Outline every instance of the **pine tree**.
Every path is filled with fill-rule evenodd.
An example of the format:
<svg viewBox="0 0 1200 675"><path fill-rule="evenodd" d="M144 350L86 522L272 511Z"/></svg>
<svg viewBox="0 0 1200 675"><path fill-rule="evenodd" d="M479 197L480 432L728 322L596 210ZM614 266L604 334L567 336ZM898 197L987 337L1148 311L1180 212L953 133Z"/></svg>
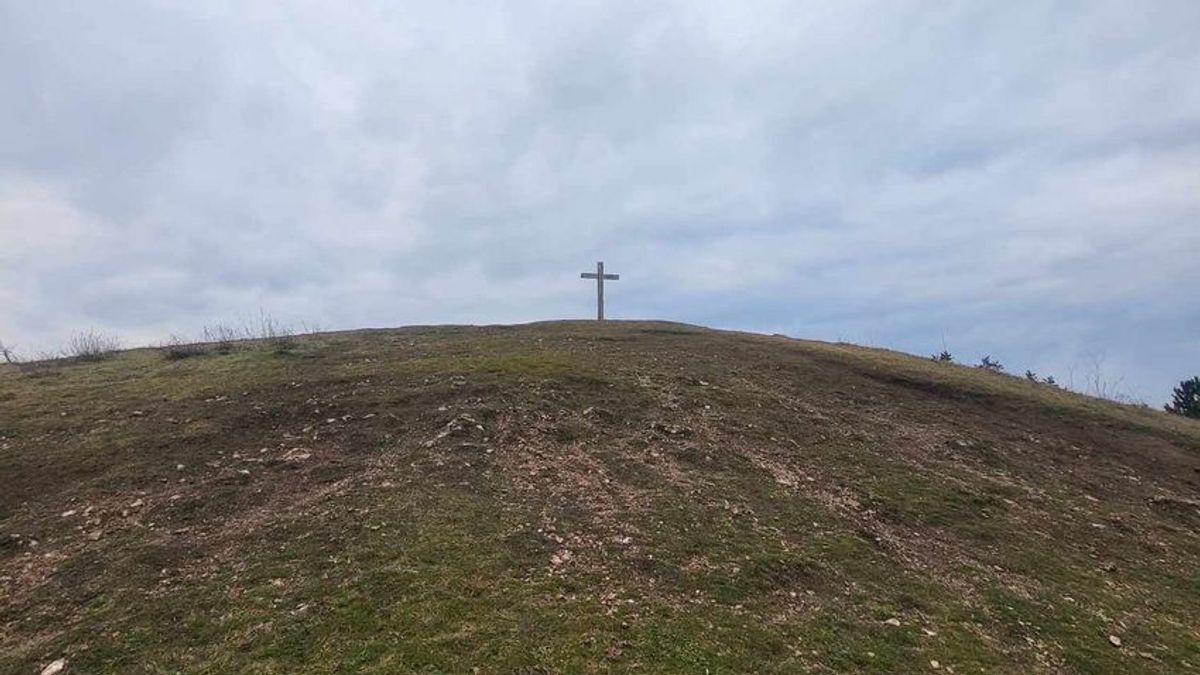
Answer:
<svg viewBox="0 0 1200 675"><path fill-rule="evenodd" d="M1182 381L1179 386L1174 389L1172 403L1164 408L1169 412L1188 417L1200 419L1200 377L1193 377L1192 379Z"/></svg>

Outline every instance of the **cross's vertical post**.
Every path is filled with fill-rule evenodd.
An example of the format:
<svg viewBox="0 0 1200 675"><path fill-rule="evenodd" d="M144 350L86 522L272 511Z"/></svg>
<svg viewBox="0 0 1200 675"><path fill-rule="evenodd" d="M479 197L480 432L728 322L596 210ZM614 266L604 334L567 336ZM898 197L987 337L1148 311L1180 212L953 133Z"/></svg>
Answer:
<svg viewBox="0 0 1200 675"><path fill-rule="evenodd" d="M604 320L604 267L602 261L597 261L597 320L600 321Z"/></svg>
<svg viewBox="0 0 1200 675"><path fill-rule="evenodd" d="M581 278L586 279L595 279L597 283L597 320L602 322L605 318L604 313L604 280L619 280L619 274L604 274L604 262L598 261L595 273L581 273Z"/></svg>

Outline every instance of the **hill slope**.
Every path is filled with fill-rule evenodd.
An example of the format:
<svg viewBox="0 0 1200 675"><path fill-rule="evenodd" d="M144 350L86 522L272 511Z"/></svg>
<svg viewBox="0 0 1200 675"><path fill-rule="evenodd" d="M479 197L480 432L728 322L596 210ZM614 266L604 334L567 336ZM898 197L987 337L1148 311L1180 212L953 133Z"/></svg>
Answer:
<svg viewBox="0 0 1200 675"><path fill-rule="evenodd" d="M1111 404L1011 378L877 350L660 324L612 322L476 328L419 328L307 336L281 352L264 343L172 362L156 349L125 352L103 362L0 368L0 672L31 673L62 657L69 672L591 672L1194 672L1200 669L1200 424Z"/></svg>

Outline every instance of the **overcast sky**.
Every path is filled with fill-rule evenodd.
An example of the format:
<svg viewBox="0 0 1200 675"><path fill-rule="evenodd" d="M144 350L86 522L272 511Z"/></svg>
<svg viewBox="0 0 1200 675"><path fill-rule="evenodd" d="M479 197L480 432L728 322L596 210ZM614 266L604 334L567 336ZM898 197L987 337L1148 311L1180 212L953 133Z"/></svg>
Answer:
<svg viewBox="0 0 1200 675"><path fill-rule="evenodd" d="M1037 2L513 2L77 2L0 0L0 338L27 355L61 346L73 331L95 327L139 345L266 311L286 321L334 328L586 318L594 314L594 288L577 276L600 259L622 277L607 292L612 318L654 318L883 346L924 354L947 348L965 362L990 354L1018 373L1029 368L1081 384L1094 358L1128 394L1159 405L1178 381L1200 369L1200 1Z"/></svg>

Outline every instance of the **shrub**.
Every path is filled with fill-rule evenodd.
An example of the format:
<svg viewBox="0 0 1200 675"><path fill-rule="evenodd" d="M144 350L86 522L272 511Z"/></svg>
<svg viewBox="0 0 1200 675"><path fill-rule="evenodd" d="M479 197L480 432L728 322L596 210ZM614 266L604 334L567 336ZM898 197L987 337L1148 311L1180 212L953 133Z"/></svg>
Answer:
<svg viewBox="0 0 1200 675"><path fill-rule="evenodd" d="M166 358L173 360L178 360L206 354L207 350L205 345L201 343L190 343L177 336L172 335L163 346L163 352Z"/></svg>
<svg viewBox="0 0 1200 675"><path fill-rule="evenodd" d="M0 342L0 359L1 357L6 364L15 364L19 363L19 360L12 348L7 346L2 342Z"/></svg>
<svg viewBox="0 0 1200 675"><path fill-rule="evenodd" d="M1031 382L1050 386L1058 388L1057 382L1053 376L1039 377L1036 373L1031 370L1027 369L1025 373L1025 378Z"/></svg>
<svg viewBox="0 0 1200 675"><path fill-rule="evenodd" d="M271 347L278 353L290 352L295 346L295 331L289 326L280 322L264 312L260 312L259 323L256 337L266 340Z"/></svg>
<svg viewBox="0 0 1200 675"><path fill-rule="evenodd" d="M216 352L220 354L227 354L233 351L235 341L246 338L246 336L239 334L237 330L233 328L222 324L219 324L211 327L207 326L203 329L203 337L202 341L211 345Z"/></svg>
<svg viewBox="0 0 1200 675"><path fill-rule="evenodd" d="M295 347L296 343L295 337L289 334L275 336L269 339L268 343L276 353L285 353L289 352Z"/></svg>
<svg viewBox="0 0 1200 675"><path fill-rule="evenodd" d="M932 355L930 359L936 362L949 363L953 362L953 358L950 352L944 349L940 353Z"/></svg>
<svg viewBox="0 0 1200 675"><path fill-rule="evenodd" d="M1189 380L1184 380L1174 389L1172 401L1169 405L1165 406L1165 410L1171 413L1192 418L1200 419L1200 377L1194 377Z"/></svg>
<svg viewBox="0 0 1200 675"><path fill-rule="evenodd" d="M257 321L243 321L238 325L219 324L212 326L206 326L203 330L203 342L208 343L217 353L226 354L234 350L239 342L248 341L262 341L278 353L287 352L294 348L296 331L290 326L261 311Z"/></svg>
<svg viewBox="0 0 1200 675"><path fill-rule="evenodd" d="M975 367L992 372L1000 373L1004 371L1003 365L998 361L991 359L990 355L987 355L982 358L980 363Z"/></svg>
<svg viewBox="0 0 1200 675"><path fill-rule="evenodd" d="M82 333L77 333L71 337L66 352L66 356L82 361L98 361L106 358L121 348L121 344L118 338L92 330Z"/></svg>

